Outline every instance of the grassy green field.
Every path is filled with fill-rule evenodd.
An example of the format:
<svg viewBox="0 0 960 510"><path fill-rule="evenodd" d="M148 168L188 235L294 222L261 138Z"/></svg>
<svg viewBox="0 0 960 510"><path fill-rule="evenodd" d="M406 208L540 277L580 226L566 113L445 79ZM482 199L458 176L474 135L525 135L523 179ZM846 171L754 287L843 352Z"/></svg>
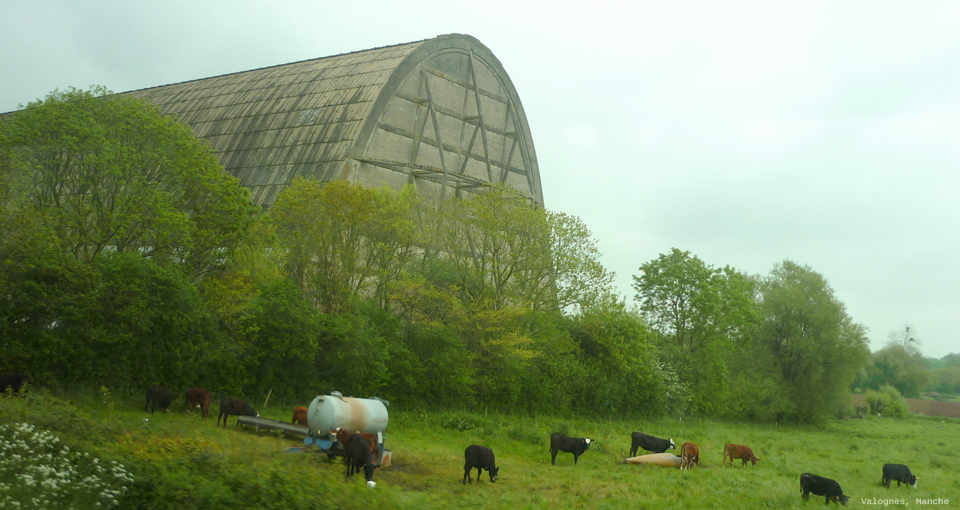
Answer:
<svg viewBox="0 0 960 510"><path fill-rule="evenodd" d="M234 417L226 430L216 427L215 403L212 418L203 423L198 416L179 413L144 415L139 398L109 398L107 404L92 396L77 396L66 401L37 396L31 399L0 398L0 422L28 421L56 432L68 444L126 464L138 482L124 502L129 507L141 495L140 508L445 508L734 508L802 508L798 478L803 471L837 479L854 507L898 498L915 507L917 498L949 500L942 508L960 507L960 478L957 474L960 420L913 417L901 420L882 418L831 420L821 427L778 426L691 419L607 420L442 412L392 412L385 445L394 451L392 465L376 472L377 488L366 490L360 477L344 482L341 462L313 453L284 453L283 449L301 444L298 438L236 426ZM684 470L624 464L631 430L696 443L701 449L701 469ZM501 477L493 485L486 474L479 483L461 485L464 447L481 443L495 450ZM594 444L574 466L572 454L559 454L556 466L551 466L548 439L552 430L596 439ZM907 464L921 480L917 488L881 488L881 465L890 462ZM722 447L728 441L751 446L760 460L757 466L721 468ZM292 405L261 410L261 416L288 420ZM822 497L807 504L823 505Z"/></svg>

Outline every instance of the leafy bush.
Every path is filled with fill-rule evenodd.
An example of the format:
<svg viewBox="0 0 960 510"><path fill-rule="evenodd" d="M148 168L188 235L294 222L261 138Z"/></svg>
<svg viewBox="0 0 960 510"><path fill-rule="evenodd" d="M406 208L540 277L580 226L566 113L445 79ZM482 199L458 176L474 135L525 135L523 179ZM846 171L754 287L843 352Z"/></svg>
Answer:
<svg viewBox="0 0 960 510"><path fill-rule="evenodd" d="M60 445L60 439L50 432L25 423L15 423L0 426L0 508L62 508L67 509L96 507L109 508L118 506L120 497L134 480L132 475L122 465L115 462L103 463L97 458Z"/></svg>
<svg viewBox="0 0 960 510"><path fill-rule="evenodd" d="M863 393L872 414L879 414L902 418L906 416L908 411L905 401L897 389L889 385L884 385L878 391L870 390Z"/></svg>
<svg viewBox="0 0 960 510"><path fill-rule="evenodd" d="M538 429L529 427L519 423L518 423L507 429L507 436L512 440L533 445L543 445L545 441L545 435ZM569 427L566 428L569 432Z"/></svg>
<svg viewBox="0 0 960 510"><path fill-rule="evenodd" d="M481 426L483 420L476 415L465 413L457 413L455 414L447 415L440 425L444 428L456 430L461 432L478 428Z"/></svg>

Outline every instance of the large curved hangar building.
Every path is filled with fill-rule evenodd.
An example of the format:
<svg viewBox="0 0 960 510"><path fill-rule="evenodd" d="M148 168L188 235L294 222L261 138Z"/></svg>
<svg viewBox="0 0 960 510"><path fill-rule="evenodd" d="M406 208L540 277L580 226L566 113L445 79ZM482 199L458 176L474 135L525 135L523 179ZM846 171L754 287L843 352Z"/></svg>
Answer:
<svg viewBox="0 0 960 510"><path fill-rule="evenodd" d="M212 144L222 165L252 191L254 203L269 207L296 176L326 181L343 179L369 186L399 188L411 182L424 194L438 197L462 197L495 183L506 183L541 206L543 197L533 140L517 92L496 56L475 38L454 33L423 41L328 57L130 92L129 94L150 99L166 114L174 114L193 127L196 135Z"/></svg>

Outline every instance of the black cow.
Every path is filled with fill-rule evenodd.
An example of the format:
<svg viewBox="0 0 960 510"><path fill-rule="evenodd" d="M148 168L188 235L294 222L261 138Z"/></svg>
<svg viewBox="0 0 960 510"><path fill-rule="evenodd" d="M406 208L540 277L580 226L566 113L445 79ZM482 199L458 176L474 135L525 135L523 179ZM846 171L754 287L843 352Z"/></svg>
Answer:
<svg viewBox="0 0 960 510"><path fill-rule="evenodd" d="M478 469L478 483L483 470L487 468L491 483L495 483L498 475L498 468L495 461L495 456L491 448L478 445L470 445L465 450L465 456L464 475L462 483L472 482L470 472L474 467Z"/></svg>
<svg viewBox="0 0 960 510"><path fill-rule="evenodd" d="M358 434L353 434L347 441L344 457L347 465L346 478L352 477L355 472L359 473L362 467L367 482L372 481L375 468L372 462L372 455L369 446L364 438Z"/></svg>
<svg viewBox="0 0 960 510"><path fill-rule="evenodd" d="M918 478L912 474L910 470L906 465L900 464L885 464L882 469L882 478L881 482L883 486L889 489L891 482L895 480L898 482L898 487L901 487L901 482L916 488Z"/></svg>
<svg viewBox="0 0 960 510"><path fill-rule="evenodd" d="M662 439L639 432L634 432L631 434L632 440L632 444L630 452L630 457L634 457L639 449L650 451L654 453L663 453L668 449L676 449L673 439Z"/></svg>
<svg viewBox="0 0 960 510"><path fill-rule="evenodd" d="M172 401L173 397L172 391L165 387L157 385L150 385L147 390L144 412L146 412L148 407L150 408L150 412L153 413L155 408L158 407L162 409L165 414Z"/></svg>
<svg viewBox="0 0 960 510"><path fill-rule="evenodd" d="M819 496L825 496L825 504L829 505L830 501L839 502L844 507L849 498L843 494L840 485L834 480L807 473L803 473L800 477L800 486L802 494L802 498L805 503L809 498L809 493Z"/></svg>
<svg viewBox="0 0 960 510"><path fill-rule="evenodd" d="M221 400L220 405L220 412L218 416L218 427L221 417L223 420L224 428L226 428L227 422L229 415L234 415L238 416L238 425L240 415L259 417L259 414L253 410L247 402L240 400L227 397Z"/></svg>
<svg viewBox="0 0 960 510"><path fill-rule="evenodd" d="M19 392L23 389L24 385L28 385L30 382L30 376L23 374L5 374L0 376L0 393L3 393L10 389L15 393Z"/></svg>
<svg viewBox="0 0 960 510"><path fill-rule="evenodd" d="M570 437L558 432L551 434L551 444L552 464L555 465L555 461L558 451L572 453L576 464L579 456L583 454L589 447L593 440L590 438L578 438Z"/></svg>

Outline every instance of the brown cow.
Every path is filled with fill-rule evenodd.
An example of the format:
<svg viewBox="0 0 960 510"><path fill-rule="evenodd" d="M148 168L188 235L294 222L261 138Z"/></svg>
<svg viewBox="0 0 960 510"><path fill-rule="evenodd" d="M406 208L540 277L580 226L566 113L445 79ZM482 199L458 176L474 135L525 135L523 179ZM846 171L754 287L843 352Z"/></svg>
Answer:
<svg viewBox="0 0 960 510"><path fill-rule="evenodd" d="M308 425L307 418L308 409L301 406L298 406L294 409L291 423L303 425Z"/></svg>
<svg viewBox="0 0 960 510"><path fill-rule="evenodd" d="M729 456L731 468L733 464L733 459L738 459L742 460L741 469L747 461L751 461L754 466L760 459L755 456L751 448L741 445L729 443L724 446L722 467L725 467L726 460Z"/></svg>
<svg viewBox="0 0 960 510"><path fill-rule="evenodd" d="M358 434L366 441L370 448L372 455L376 456L376 436L372 434L360 432L350 432L338 427L338 428L329 430L329 433L334 436L345 450L351 436Z"/></svg>
<svg viewBox="0 0 960 510"><path fill-rule="evenodd" d="M681 470L689 468L691 464L696 464L699 468L699 449L693 442L684 442L681 447Z"/></svg>
<svg viewBox="0 0 960 510"><path fill-rule="evenodd" d="M199 388L190 388L185 395L185 411L192 406L201 410L203 420L206 420L208 415L211 402L211 395L209 391Z"/></svg>

